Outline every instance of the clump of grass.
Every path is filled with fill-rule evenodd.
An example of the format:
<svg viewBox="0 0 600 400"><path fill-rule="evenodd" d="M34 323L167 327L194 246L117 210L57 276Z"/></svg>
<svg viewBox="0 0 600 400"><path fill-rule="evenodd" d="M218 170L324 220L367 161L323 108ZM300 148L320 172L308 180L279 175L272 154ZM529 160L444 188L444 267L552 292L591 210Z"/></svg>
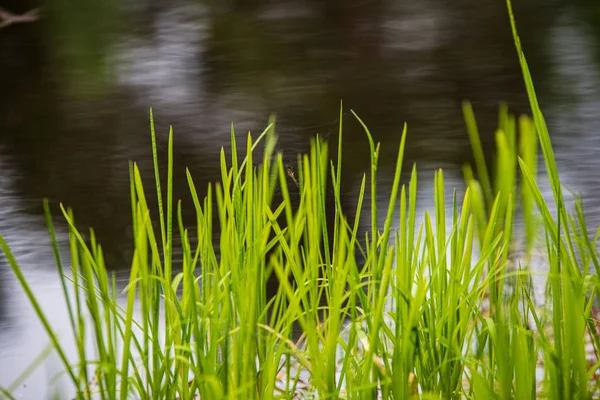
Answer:
<svg viewBox="0 0 600 400"><path fill-rule="evenodd" d="M2 250L46 330L78 398L260 399L293 398L299 392L312 392L320 399L423 398L590 398L599 390L594 377L599 364L587 365L584 337L590 338L596 363L600 343L592 313L598 290L597 236L588 237L581 199L576 199L574 215L567 210L548 134L510 11L514 37L531 103L533 118L513 116L502 106L496 138L495 175L488 173L473 112L466 102L463 109L475 157L475 169L464 167L467 189L461 198L454 192L452 204L446 204L444 176L440 169L434 176L434 206L419 222L416 217L418 184L415 166L407 185L401 181L407 126L399 136L398 152L391 193L377 193L378 146L364 123L371 156L370 172L363 177L352 217L342 212L341 185L343 129L340 123L337 162L328 157L328 144L316 137L309 153L300 157L293 179L300 196L297 205L291 201L288 170L276 150L275 120L255 139L248 134L244 158L238 157L238 145L232 126L230 159L221 151L221 180L208 186L208 194L201 200L190 172L186 174L196 216L194 227L184 226L181 202L173 199L173 131L169 133L166 188L161 186L155 131L150 118L158 211L152 213L137 165L130 164L134 253L127 288L119 294L114 277L105 266L102 248L91 231L86 241L70 209L60 206L69 227L70 268L61 259L49 207L45 204L49 232L67 305L78 356L69 359L4 239L0 236ZM532 251L546 249L548 308L536 303L532 295ZM541 148L557 211L553 214L541 195L537 179L538 142ZM359 225L367 189L370 193L370 232L359 238ZM279 288L273 297L266 297L267 281L276 276ZM180 264L173 263L173 248L177 235L183 257ZM517 211L524 223L524 240L514 234ZM383 226L378 225L382 195L388 200ZM327 201L333 201L334 215L332 228L326 222ZM261 157L255 151L260 141L266 143ZM1 390L10 398L16 385ZM543 361L543 379L535 376ZM333 200L328 200L328 190L333 187ZM93 340L94 351L84 344ZM218 231L219 243L212 241Z"/></svg>

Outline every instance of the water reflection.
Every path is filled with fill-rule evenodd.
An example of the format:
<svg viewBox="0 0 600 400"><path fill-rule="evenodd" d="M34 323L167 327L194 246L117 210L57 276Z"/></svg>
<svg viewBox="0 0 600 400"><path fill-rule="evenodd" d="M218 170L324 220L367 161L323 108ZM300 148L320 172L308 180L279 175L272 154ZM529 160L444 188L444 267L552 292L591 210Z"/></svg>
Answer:
<svg viewBox="0 0 600 400"><path fill-rule="evenodd" d="M65 0L50 0L37 23L0 29L0 230L8 238L46 303L58 309L59 289L41 215L41 199L48 196L58 217L58 201L73 207L80 227L95 227L111 268L126 271L130 254L128 160L138 161L149 188L153 179L148 130L148 107L154 107L160 152L164 159L169 123L175 127L175 198L184 198L184 209L192 211L183 168L189 167L199 189L220 176L217 169L220 147L228 148L231 122L235 122L238 141L243 141L248 130L257 133L265 127L269 113L278 114L279 147L290 160L309 147L308 139L317 132L336 141L340 100L344 101L344 206L350 214L354 208L357 183L368 166L368 148L363 131L348 111L354 108L382 144L381 171L383 183L392 172L402 124L408 121L409 133L405 171L416 161L426 181L435 167L444 166L456 186L461 186L460 166L471 158L460 112L460 101L471 98L479 119L487 152L491 152L498 103L505 100L515 112L527 112L527 101L502 2L424 0L420 1L264 0L241 1L179 0L169 3L145 0L124 3L111 0L77 6ZM597 162L597 87L600 60L597 5L590 1L548 3L537 0L515 4L525 49L552 132L561 169L569 185L584 194L592 228L600 222L599 184L594 179ZM5 264L0 263L0 385L6 384L17 364L25 365L35 354L29 345L29 360L14 358L31 341L42 344L45 340ZM2 6L15 12L25 12L36 4L5 0Z"/></svg>
<svg viewBox="0 0 600 400"><path fill-rule="evenodd" d="M10 243L13 254L22 266L25 275L39 299L45 312L49 313L53 326L60 330L60 326L67 326L65 304L61 299L59 286L55 272L47 267L52 255L42 217L35 217L27 214L28 205L16 194L14 185L16 177L13 163L0 146L0 205L0 222L3 237ZM42 352L48 341L25 296L4 258L0 258L0 295L2 299L0 311L0 351L2 359L0 366L1 385L5 386L18 376L26 365ZM34 382L48 382L51 362L44 368L40 368L32 377ZM56 375L60 370L54 368L50 375ZM38 396L43 395L44 390L35 392ZM39 389L43 389L44 385L40 385Z"/></svg>
<svg viewBox="0 0 600 400"><path fill-rule="evenodd" d="M568 190L582 194L591 229L594 234L600 220L600 205L597 200L600 195L600 186L598 182L596 172L600 166L597 155L600 147L600 137L597 130L600 125L600 116L598 112L600 105L600 71L594 56L598 49L598 35L592 36L587 28L578 24L579 18L575 12L561 14L560 24L552 29L549 44L551 51L556 55L553 60L553 70L556 81L552 88L558 101L548 102L548 112L552 117L550 121L550 129L561 134L553 137L557 152L557 164Z"/></svg>

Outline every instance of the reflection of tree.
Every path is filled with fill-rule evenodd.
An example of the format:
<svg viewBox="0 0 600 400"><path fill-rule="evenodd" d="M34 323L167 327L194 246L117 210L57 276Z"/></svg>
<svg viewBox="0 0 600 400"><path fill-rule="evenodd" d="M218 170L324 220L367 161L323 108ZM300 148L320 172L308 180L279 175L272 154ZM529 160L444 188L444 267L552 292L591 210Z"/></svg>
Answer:
<svg viewBox="0 0 600 400"><path fill-rule="evenodd" d="M2 92L0 99L0 147L9 154L15 163L15 192L28 213L41 214L42 197L50 198L54 207L59 200L75 208L77 217L84 227L93 226L98 229L102 242L113 248L123 250L124 229L129 213L127 205L127 159L119 160L115 155L120 133L127 132L131 125L127 118L119 119L117 114L127 109L118 100L96 97L91 102L89 93L71 72L70 67L83 68L78 63L58 56L76 50L54 47L62 44L67 47L78 38L61 42L63 31L53 36L56 20L51 20L50 4L43 12L44 18L38 23L6 29L0 35L0 85ZM40 264L49 261L46 267L52 267L51 260L41 260ZM60 221L60 213L56 206L54 210ZM93 75L93 71L88 71L81 76ZM71 34L76 36L78 32L72 28ZM67 93L73 96L65 99Z"/></svg>
<svg viewBox="0 0 600 400"><path fill-rule="evenodd" d="M53 64L61 72L60 76L68 90L67 94L77 99L90 99L106 93L110 79L111 70L111 47L116 37L120 24L118 23L120 2L113 0L92 1L87 2L64 0L51 0L45 10L44 24L50 37L52 46L50 53L53 57Z"/></svg>

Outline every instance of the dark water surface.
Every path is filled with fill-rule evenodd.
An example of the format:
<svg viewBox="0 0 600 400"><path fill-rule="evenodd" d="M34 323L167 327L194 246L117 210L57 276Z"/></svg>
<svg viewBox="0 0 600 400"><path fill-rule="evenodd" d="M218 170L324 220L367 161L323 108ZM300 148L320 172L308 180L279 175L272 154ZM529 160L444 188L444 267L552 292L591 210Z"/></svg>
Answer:
<svg viewBox="0 0 600 400"><path fill-rule="evenodd" d="M376 140L382 142L381 172L384 186L392 171L403 122L409 126L406 166L416 163L421 173L422 207L430 205L432 170L443 167L450 185L462 188L460 167L471 158L460 108L461 100L471 99L484 134L485 151L492 152L498 104L504 100L516 114L529 111L503 1L482 0L270 0L179 0L167 2L152 0L73 2L66 0L29 1L3 0L0 6L19 13L41 5L40 21L0 28L0 227L55 326L67 340L66 316L42 213L42 198L49 198L58 217L58 201L74 208L80 227L94 227L105 250L108 264L124 277L130 258L130 217L128 160L138 162L150 185L152 179L148 111L154 108L161 150L164 154L169 124L174 127L176 168L175 197L184 199L184 207L191 208L183 168L189 167L199 189L218 178L219 148L228 148L231 122L235 123L238 140L243 141L248 130L258 134L266 125L269 113L278 115L279 148L290 158L309 148L309 140L316 132L336 141L340 100L344 101L345 208L354 209L359 179L368 167L368 145L363 132L348 111L354 109L368 125ZM548 119L562 177L572 190L582 192L591 226L600 224L600 155L600 3L590 0L514 0L517 21L543 109ZM0 385L8 385L48 342L4 259L0 259ZM61 371L57 357L50 357L21 391L23 398L40 398L45 383Z"/></svg>

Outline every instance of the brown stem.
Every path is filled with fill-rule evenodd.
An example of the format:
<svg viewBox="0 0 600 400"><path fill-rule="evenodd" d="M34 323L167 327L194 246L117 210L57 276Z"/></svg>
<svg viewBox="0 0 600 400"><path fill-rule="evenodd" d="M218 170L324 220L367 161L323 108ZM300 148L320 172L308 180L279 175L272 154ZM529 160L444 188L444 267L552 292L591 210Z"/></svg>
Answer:
<svg viewBox="0 0 600 400"><path fill-rule="evenodd" d="M20 15L14 14L5 9L0 6L0 28L5 27L12 24L21 23L28 23L33 22L38 20L39 16L39 9L34 9Z"/></svg>

